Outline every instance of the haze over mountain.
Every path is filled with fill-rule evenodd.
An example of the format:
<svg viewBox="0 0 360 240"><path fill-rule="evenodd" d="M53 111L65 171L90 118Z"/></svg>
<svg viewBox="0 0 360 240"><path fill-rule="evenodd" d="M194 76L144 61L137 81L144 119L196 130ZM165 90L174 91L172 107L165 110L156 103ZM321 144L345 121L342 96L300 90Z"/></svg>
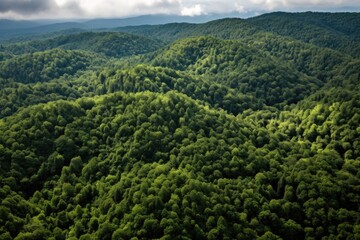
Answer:
<svg viewBox="0 0 360 240"><path fill-rule="evenodd" d="M0 4L0 40L27 35L39 34L70 29L92 29L111 28L129 26L163 24L177 22L202 23L213 20L229 17L245 18L252 17L268 12L283 11L300 12L298 11L347 12L353 12L360 11L360 2L353 0L332 1L328 0L317 1L313 0L304 1L296 0L286 0L282 1L272 0L265 1L261 0L240 1L198 0L138 0L128 1L94 0L90 2L83 0L2 0ZM13 22L8 20L23 20Z"/></svg>
<svg viewBox="0 0 360 240"><path fill-rule="evenodd" d="M344 0L340 1L324 0L319 1L315 0L284 0L280 1L276 0L251 0L247 1L219 0L142 0L123 1L103 0L94 0L90 1L84 0L2 0L0 3L0 18L19 19L82 19L105 18L122 18L146 15L154 15L159 14L189 16L198 16L210 14L228 14L236 11L241 16L257 13L279 11L290 11L294 12L305 11L349 11L353 12L360 11L360 3L356 0Z"/></svg>
<svg viewBox="0 0 360 240"><path fill-rule="evenodd" d="M27 20L29 21L24 20L20 21L16 20L0 20L0 34L1 32L0 40L4 40L19 37L44 34L59 31L65 31L70 29L85 30L96 30L128 26L151 25L165 24L177 22L179 23L183 22L192 23L203 23L212 20L228 17L238 17L239 13L220 14L211 14L188 17L190 16L170 15L148 15L126 18L109 18L86 20L74 20L70 21L66 20ZM253 16L252 12L247 14L243 16Z"/></svg>

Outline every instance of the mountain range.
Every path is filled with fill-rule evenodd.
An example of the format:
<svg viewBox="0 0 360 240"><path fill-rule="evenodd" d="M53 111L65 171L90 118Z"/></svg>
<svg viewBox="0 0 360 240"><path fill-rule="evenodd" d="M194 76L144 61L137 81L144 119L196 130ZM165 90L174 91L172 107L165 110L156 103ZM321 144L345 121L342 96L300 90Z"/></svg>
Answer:
<svg viewBox="0 0 360 240"><path fill-rule="evenodd" d="M35 35L39 35L71 29L80 29L90 31L88 30L105 29L129 26L150 25L154 25L178 22L199 23L203 23L212 20L228 17L238 17L239 13L222 14L212 14L197 16L162 15L146 15L133 17L123 18L98 19L82 20L18 20L0 19L0 41L7 40L14 38ZM250 12L246 14L242 14L242 16L251 16L255 13Z"/></svg>
<svg viewBox="0 0 360 240"><path fill-rule="evenodd" d="M356 239L360 238L360 33L360 13L292 13L276 12L245 19L227 18L197 23L155 21L145 25L136 17L131 24L122 20L105 20L44 26L26 22L8 26L0 50L0 239L297 239ZM28 24L27 31L15 29L23 24Z"/></svg>

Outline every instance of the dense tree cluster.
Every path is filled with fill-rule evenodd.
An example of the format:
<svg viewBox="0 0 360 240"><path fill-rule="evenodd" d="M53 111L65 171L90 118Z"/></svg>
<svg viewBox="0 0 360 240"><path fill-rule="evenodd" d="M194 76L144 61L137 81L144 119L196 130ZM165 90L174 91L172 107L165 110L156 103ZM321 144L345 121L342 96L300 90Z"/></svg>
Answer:
<svg viewBox="0 0 360 240"><path fill-rule="evenodd" d="M356 163L360 153L359 146L348 141L350 135L354 139L359 139L357 120L346 114L347 107L360 108L350 102L328 106L319 105L302 115L296 110L279 114L263 111L234 116L205 107L187 97L172 91L166 94L140 93L134 95L122 93L94 99L86 98L70 103L62 101L38 106L24 110L18 115L6 119L1 137L2 153L2 179L4 191L21 192L33 202L41 201L28 223L21 220L18 224L25 230L17 237L39 234L30 227L43 214L48 217L40 221L44 229L42 237L58 234L79 237L86 234L104 238L125 238L136 236L141 238L174 237L179 235L212 238L256 238L269 233L284 238L300 239L306 237L333 236L350 236L356 229L350 224L358 219L358 169ZM22 219L28 203L19 196L19 201L26 205L19 209L5 208L4 213ZM10 224L4 230L16 235ZM346 133L342 131L346 122L349 127ZM336 123L339 118L345 123Z"/></svg>
<svg viewBox="0 0 360 240"><path fill-rule="evenodd" d="M249 19L250 22L264 29L264 30L274 32L281 35L288 36L323 47L339 50L348 54L359 57L360 55L360 44L359 46L360 33L359 29L360 15L359 13L302 13L298 14L284 13L272 13L263 15L260 17Z"/></svg>
<svg viewBox="0 0 360 240"><path fill-rule="evenodd" d="M9 45L0 50L0 239L75 239L344 239L360 239L360 71L360 60L357 56L358 31L352 29L359 25L356 14L345 14L330 18L325 14L303 13L288 21L283 33L279 31L287 14L274 14L248 20L227 19L201 24L177 24L122 28L136 34L157 34L170 44L164 47L154 38L148 41L144 38L120 33L81 33ZM351 38L354 43L343 52L323 41L322 36L313 35L310 29L318 29L340 39ZM339 35L329 29L338 29L346 18L350 23ZM289 31L289 26L307 31L303 38ZM263 18L278 22L267 26ZM297 19L307 19L300 27ZM148 53L142 56L120 57Z"/></svg>
<svg viewBox="0 0 360 240"><path fill-rule="evenodd" d="M49 50L49 51L27 54L9 59L5 61L0 62L0 77L4 79L9 79L17 82L26 83L45 82L59 77L65 74L72 75L78 71L86 68L86 66L90 64L91 55L86 53L72 51L68 51L57 49Z"/></svg>
<svg viewBox="0 0 360 240"><path fill-rule="evenodd" d="M258 34L269 32L275 33L278 37L279 35L286 36L322 47L336 50L356 57L360 57L360 47L359 43L360 35L359 27L360 17L360 13L314 13L310 12L302 13L293 13L275 12L247 19L241 19L233 18L217 20L202 24L175 23L162 25L130 27L123 27L116 29L122 32L132 33L144 36L151 36L168 41L172 41L186 37L208 35L224 39L237 39Z"/></svg>
<svg viewBox="0 0 360 240"><path fill-rule="evenodd" d="M41 40L35 40L28 42L21 42L16 44L12 44L5 47L4 51L17 55L32 52L43 51L55 48L59 48L67 50L86 50L102 54L113 57L121 57L147 53L153 51L162 46L162 42L158 40L155 40L130 34L114 32L86 32L82 33L70 34L51 37L49 39Z"/></svg>
<svg viewBox="0 0 360 240"><path fill-rule="evenodd" d="M293 65L276 56L271 56L265 48L261 47L257 44L245 44L241 41L235 41L221 40L210 37L199 37L179 41L169 47L153 60L153 64L178 69L190 71L206 79L210 79L233 89L243 94L251 95L257 99L263 100L265 104L271 106L295 103L316 90L323 84L319 79L307 75L300 71Z"/></svg>

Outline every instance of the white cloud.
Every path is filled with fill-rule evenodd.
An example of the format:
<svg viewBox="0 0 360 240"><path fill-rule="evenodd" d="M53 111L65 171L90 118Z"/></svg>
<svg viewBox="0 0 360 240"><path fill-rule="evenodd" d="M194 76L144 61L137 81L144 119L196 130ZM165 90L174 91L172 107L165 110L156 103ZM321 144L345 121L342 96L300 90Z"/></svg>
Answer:
<svg viewBox="0 0 360 240"><path fill-rule="evenodd" d="M181 11L181 15L184 16L197 16L201 15L206 14L206 13L200 4L196 4L196 5L189 7L183 7Z"/></svg>
<svg viewBox="0 0 360 240"><path fill-rule="evenodd" d="M130 0L126 1L122 0L121 1L117 0L78 0L81 7L86 13L86 15L94 17L120 17L140 15L151 14L172 14L179 11L180 7L180 3L179 0Z"/></svg>
<svg viewBox="0 0 360 240"><path fill-rule="evenodd" d="M69 2L73 2L70 0L55 0L56 4L60 7L61 7L69 3Z"/></svg>
<svg viewBox="0 0 360 240"><path fill-rule="evenodd" d="M238 4L240 3L235 3L234 8L235 6L235 11L241 13L246 13L247 11L245 7L245 6Z"/></svg>

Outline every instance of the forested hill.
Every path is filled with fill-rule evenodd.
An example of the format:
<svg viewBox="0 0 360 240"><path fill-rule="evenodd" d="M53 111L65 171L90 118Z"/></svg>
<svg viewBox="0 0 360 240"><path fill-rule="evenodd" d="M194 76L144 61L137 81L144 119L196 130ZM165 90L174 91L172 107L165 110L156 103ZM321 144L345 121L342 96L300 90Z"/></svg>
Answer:
<svg viewBox="0 0 360 240"><path fill-rule="evenodd" d="M216 20L202 24L176 23L172 23L161 25L149 25L129 27L120 27L115 30L122 32L127 32L145 36L157 37L161 39L165 40L169 42L186 37L197 36L209 35L226 39L237 39L243 36L251 35L260 31L263 31L252 24L248 23L247 20L236 18L230 18L224 19Z"/></svg>
<svg viewBox="0 0 360 240"><path fill-rule="evenodd" d="M107 56L116 57L121 57L147 53L155 50L163 45L161 41L124 33L106 32L86 32L84 33L80 33L58 36L44 40L35 40L27 42L15 44L6 47L5 51L16 55L47 50L55 48L60 48L68 50L85 50L103 54Z"/></svg>
<svg viewBox="0 0 360 240"><path fill-rule="evenodd" d="M311 26L315 26L319 28L324 28L330 31L351 37L356 39L360 39L360 32L359 28L360 14L358 13L319 13L315 12L297 13L293 13L278 12L266 14L248 19L248 21L264 25L266 24L267 28L273 27L271 28L280 30L282 28L286 31L290 31L290 29L286 29L285 19L291 26L291 21L298 22L299 25L300 21L304 24L301 25L304 27L308 25L308 28L311 28ZM296 28L294 28L292 32L295 33Z"/></svg>
<svg viewBox="0 0 360 240"><path fill-rule="evenodd" d="M81 239L360 239L360 102L359 13L272 13L249 19L223 19L201 24L176 23L163 25L130 27L94 32L70 34L54 33L39 39L2 45L0 52L0 239Z"/></svg>
<svg viewBox="0 0 360 240"><path fill-rule="evenodd" d="M331 48L337 50L359 57L360 53L359 36L360 38L360 13L315 13L311 12L303 13L288 13L278 12L262 15L247 19L230 18L217 20L203 24L190 24L182 23L148 26L124 27L117 29L120 31L156 37L170 41L184 37L206 35L210 35L227 39L236 39L256 33L270 32L286 36L323 47Z"/></svg>
<svg viewBox="0 0 360 240"><path fill-rule="evenodd" d="M277 13L267 14L247 20L248 21L264 29L264 30L274 32L281 35L288 36L323 47L326 47L334 49L359 57L360 55L360 47L359 43L360 35L360 13L310 13L299 13L295 14L283 13Z"/></svg>

